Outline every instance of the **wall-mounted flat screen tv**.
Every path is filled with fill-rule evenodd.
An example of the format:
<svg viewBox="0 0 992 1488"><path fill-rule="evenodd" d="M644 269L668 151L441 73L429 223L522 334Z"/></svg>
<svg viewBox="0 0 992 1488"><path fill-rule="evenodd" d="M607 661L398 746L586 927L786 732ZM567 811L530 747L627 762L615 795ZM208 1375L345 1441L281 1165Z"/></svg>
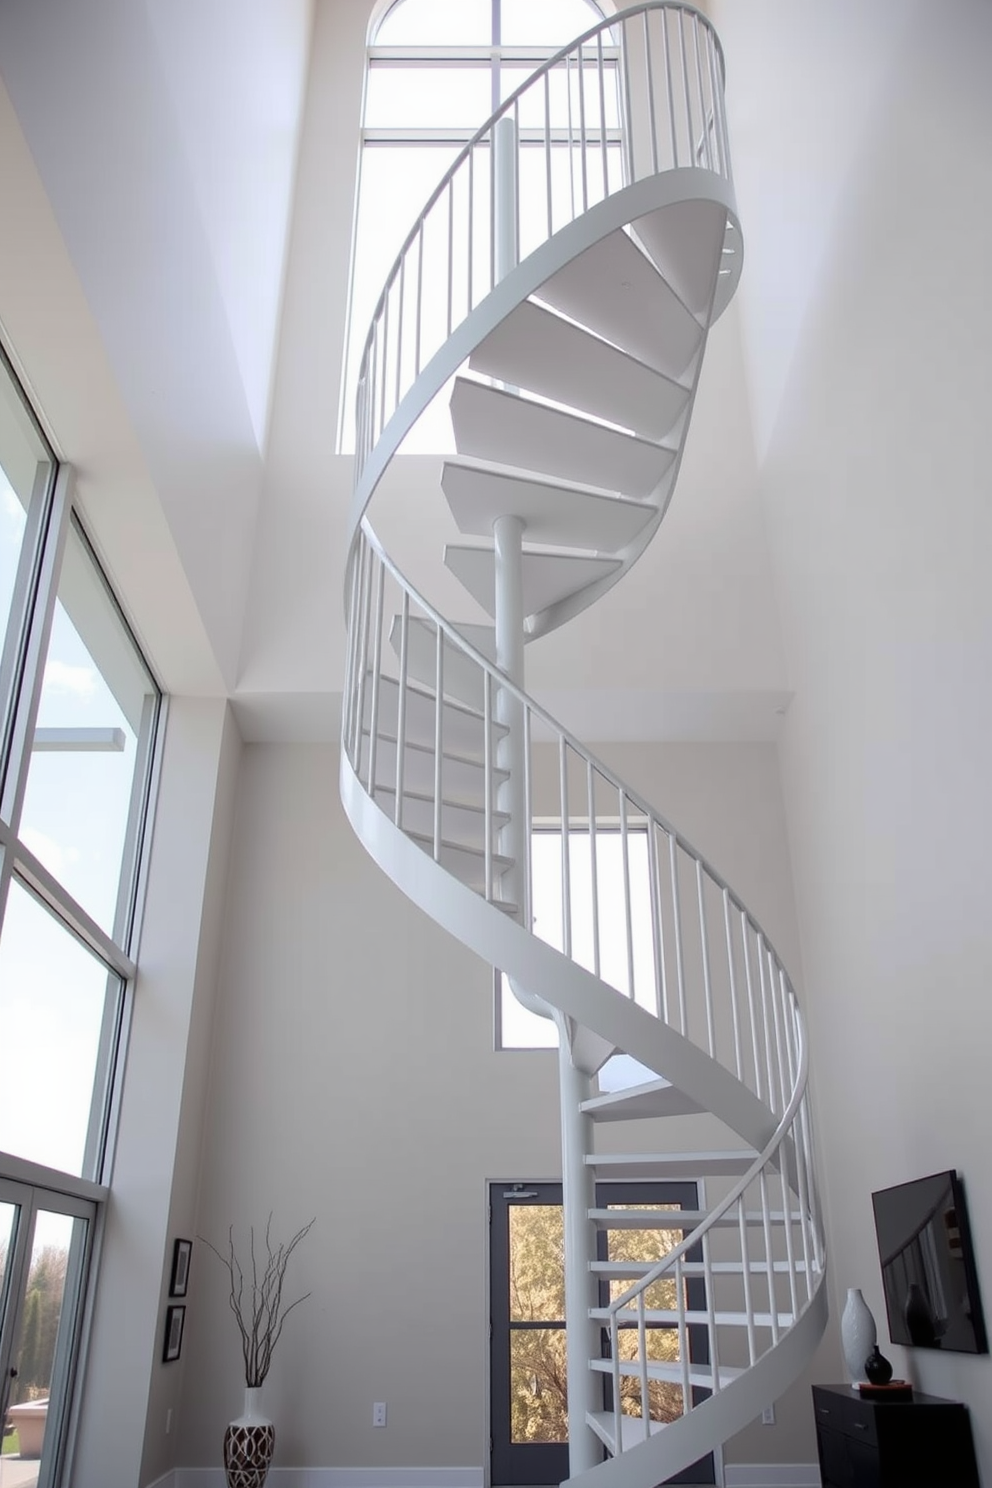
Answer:
<svg viewBox="0 0 992 1488"><path fill-rule="evenodd" d="M890 1336L893 1343L947 1351L986 1353L988 1347L963 1186L953 1169L874 1193L872 1197Z"/></svg>

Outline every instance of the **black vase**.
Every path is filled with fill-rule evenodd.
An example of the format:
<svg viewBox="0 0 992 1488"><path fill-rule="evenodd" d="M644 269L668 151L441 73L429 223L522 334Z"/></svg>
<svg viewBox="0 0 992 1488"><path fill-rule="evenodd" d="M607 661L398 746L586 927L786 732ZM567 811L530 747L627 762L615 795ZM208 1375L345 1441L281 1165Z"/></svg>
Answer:
<svg viewBox="0 0 992 1488"><path fill-rule="evenodd" d="M866 1378L871 1385L883 1385L889 1383L892 1377L893 1371L891 1363L882 1355L876 1345L865 1361L864 1370Z"/></svg>

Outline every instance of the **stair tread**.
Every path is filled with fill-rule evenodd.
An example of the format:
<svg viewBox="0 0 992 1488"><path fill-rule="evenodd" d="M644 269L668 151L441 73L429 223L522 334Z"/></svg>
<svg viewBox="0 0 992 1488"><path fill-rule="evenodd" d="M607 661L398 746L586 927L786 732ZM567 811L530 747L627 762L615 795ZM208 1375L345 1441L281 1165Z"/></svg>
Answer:
<svg viewBox="0 0 992 1488"><path fill-rule="evenodd" d="M660 1326L678 1326L679 1318L676 1309L645 1309L644 1318L646 1324ZM748 1314L744 1311L714 1309L714 1322L716 1326L743 1327L748 1326ZM684 1315L684 1323L694 1325L707 1325L709 1321L708 1311L697 1309L687 1309ZM769 1311L757 1310L751 1316L752 1324L761 1327L770 1328L772 1315ZM620 1322L634 1324L638 1323L639 1314L636 1308L622 1308L616 1315ZM608 1307L589 1308L589 1316L592 1321L608 1322L612 1314ZM777 1325L784 1329L791 1327L796 1319L791 1312L778 1312Z"/></svg>
<svg viewBox="0 0 992 1488"><path fill-rule="evenodd" d="M461 746L453 750L445 746L442 750L442 760L469 766L482 771L484 762L481 750L478 754L466 752ZM407 750L434 757L434 740L427 741L420 740L407 736L405 746ZM396 747L398 741L396 735L387 729L381 729L378 734L378 743ZM508 771L494 768L493 772L499 783L508 778ZM370 737L367 730L362 729L362 740L367 743ZM388 781L383 783L388 786Z"/></svg>
<svg viewBox="0 0 992 1488"><path fill-rule="evenodd" d="M663 439L670 433L689 401L690 389L587 329L527 299L502 320L470 356L469 369L597 416L655 440Z"/></svg>
<svg viewBox="0 0 992 1488"><path fill-rule="evenodd" d="M588 1424L610 1450L614 1450L616 1445L615 1438L616 1417L613 1412L587 1412L586 1419ZM621 1415L621 1434L623 1450L628 1450L644 1440L644 1424L642 1418L633 1416ZM650 1435L654 1435L664 1430L668 1423L652 1420L648 1422Z"/></svg>
<svg viewBox="0 0 992 1488"><path fill-rule="evenodd" d="M712 200L699 199L684 201L657 209L631 223L632 231L661 273L688 309L699 317L708 313L724 244L727 215L725 207Z"/></svg>
<svg viewBox="0 0 992 1488"><path fill-rule="evenodd" d="M597 242L562 268L537 291L537 297L669 376L681 376L702 343L703 332L698 322L627 232L620 229Z"/></svg>
<svg viewBox="0 0 992 1488"><path fill-rule="evenodd" d="M458 699L481 713L484 701L483 670L446 637L444 645L444 694L446 698ZM432 689L436 680L436 628L433 622L416 615L409 620L407 646L408 650L407 665L409 675ZM490 661L495 662L495 634L493 626L465 624L455 627L463 637ZM402 623L400 615L395 615L390 625L389 642L396 655L400 655Z"/></svg>
<svg viewBox="0 0 992 1488"><path fill-rule="evenodd" d="M588 1263L590 1271L599 1276L634 1280L639 1279L660 1262L595 1261ZM742 1275L744 1268L741 1261L711 1261L708 1270L713 1275ZM786 1274L793 1270L798 1274L805 1273L805 1262L796 1260L791 1267L787 1260L771 1262L774 1274ZM702 1262L683 1261L682 1270L684 1276L704 1276L707 1269ZM748 1263L748 1274L767 1274L769 1264L763 1260L753 1260Z"/></svg>
<svg viewBox="0 0 992 1488"><path fill-rule="evenodd" d="M459 853L484 861L484 849L470 844L466 844L442 837L441 844L441 849ZM433 852L433 837L425 832L414 830L407 830L406 835L419 844L427 846ZM503 855L493 852L492 857L494 868L498 865L500 872L511 866L514 860Z"/></svg>
<svg viewBox="0 0 992 1488"><path fill-rule="evenodd" d="M649 1379L679 1382L683 1380L683 1365L680 1361L647 1360L646 1371ZM714 1375L713 1365L690 1361L688 1371L691 1384L706 1387L713 1383ZM741 1368L721 1364L716 1372L722 1386L729 1384L745 1371ZM620 1360L619 1371L624 1376L639 1376L642 1371L641 1361L637 1360ZM596 1358L590 1361L590 1368L597 1373L613 1374L613 1360Z"/></svg>
<svg viewBox="0 0 992 1488"><path fill-rule="evenodd" d="M442 805L454 810L474 813L484 818L485 812L485 805L477 801L442 795ZM431 792L403 788L403 798L417 801L433 806L434 797ZM395 786L386 784L374 787L377 795L395 795ZM508 814L493 807L492 813L493 819L502 823L510 819Z"/></svg>
<svg viewBox="0 0 992 1488"><path fill-rule="evenodd" d="M585 1163L595 1168L603 1178L614 1176L630 1177L683 1176L687 1178L713 1176L733 1176L745 1173L758 1154L752 1149L738 1149L730 1151L698 1152L684 1152L664 1154L585 1154Z"/></svg>
<svg viewBox="0 0 992 1488"><path fill-rule="evenodd" d="M442 705L442 744L453 744L456 749L483 751L485 721L482 711L459 699L444 697ZM427 684L409 680L406 689L405 731L406 737L433 744L436 724L436 695ZM398 679L380 676L377 723L377 734L397 738L400 691ZM372 705L372 674L367 672L362 707L362 730L367 733L371 725ZM507 727L493 718L491 723L493 741L508 734Z"/></svg>
<svg viewBox="0 0 992 1488"><path fill-rule="evenodd" d="M657 515L655 506L616 495L598 493L576 486L562 486L486 468L447 462L442 471L442 488L459 529L465 535L490 537L497 517L513 514L523 520L525 541L553 546L587 549L607 554L619 551L632 542Z"/></svg>
<svg viewBox="0 0 992 1488"><path fill-rule="evenodd" d="M691 1230L709 1217L709 1211L685 1209L658 1210L631 1208L589 1208L588 1218L604 1229L640 1229ZM738 1228L740 1221L735 1207L715 1221L714 1225L721 1228ZM785 1210L769 1211L769 1222L776 1225L785 1223ZM760 1223L764 1217L761 1211L745 1211L748 1223ZM791 1211L788 1216L790 1222L799 1223L801 1219L800 1211Z"/></svg>
<svg viewBox="0 0 992 1488"><path fill-rule="evenodd" d="M499 389L456 377L450 408L458 453L567 481L576 481L635 497L651 496L673 470L675 450Z"/></svg>
<svg viewBox="0 0 992 1488"><path fill-rule="evenodd" d="M591 1116L594 1121L611 1121L631 1119L647 1119L662 1116L692 1114L700 1111L700 1106L666 1079L659 1079L593 1097L582 1103L582 1110Z"/></svg>
<svg viewBox="0 0 992 1488"><path fill-rule="evenodd" d="M617 572L622 565L619 559L525 551L522 556L522 580L523 610L525 616L537 614L602 578ZM492 547L447 544L444 551L444 563L489 615L496 615L495 553Z"/></svg>

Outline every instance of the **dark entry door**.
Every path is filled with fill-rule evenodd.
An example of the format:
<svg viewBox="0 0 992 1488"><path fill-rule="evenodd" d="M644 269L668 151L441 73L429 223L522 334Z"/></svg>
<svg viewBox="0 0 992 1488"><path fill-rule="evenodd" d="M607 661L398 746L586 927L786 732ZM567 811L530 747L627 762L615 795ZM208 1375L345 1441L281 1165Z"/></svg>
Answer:
<svg viewBox="0 0 992 1488"><path fill-rule="evenodd" d="M496 1487L561 1483L568 1475L562 1185L509 1183L490 1186L491 1482ZM598 1207L694 1209L698 1206L695 1183L605 1183L596 1186ZM672 1228L664 1231L625 1229L600 1233L600 1259L656 1261L683 1238L674 1211ZM650 1404L652 1419L671 1419L682 1413L682 1386L671 1381L650 1381ZM649 1348L653 1358L679 1360L676 1329L659 1326L650 1328ZM671 1481L677 1483L714 1483L713 1458L708 1456ZM696 1362L707 1361L706 1329L689 1327L689 1356ZM674 1280L658 1282L659 1297L647 1299L652 1308L672 1308ZM687 1306L705 1310L704 1282L687 1281ZM625 1387L623 1409L640 1413L639 1382L631 1378ZM601 1282L601 1305L605 1305L629 1283ZM611 1380L603 1374L603 1409L612 1409ZM694 1404L705 1398L708 1392L694 1387ZM603 1355L608 1356L608 1337L603 1331Z"/></svg>

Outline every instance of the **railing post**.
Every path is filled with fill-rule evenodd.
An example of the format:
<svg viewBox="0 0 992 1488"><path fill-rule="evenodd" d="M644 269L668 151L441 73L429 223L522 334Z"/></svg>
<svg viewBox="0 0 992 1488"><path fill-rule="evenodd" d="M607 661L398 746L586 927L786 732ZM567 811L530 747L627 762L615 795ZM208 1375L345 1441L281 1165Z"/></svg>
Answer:
<svg viewBox="0 0 992 1488"><path fill-rule="evenodd" d="M584 1159L593 1146L591 1117L580 1112L580 1104L592 1094L590 1077L573 1065L563 1020L559 1017L559 1071L561 1107L566 1337L568 1393L569 1476L592 1469L600 1459L600 1448L587 1420L587 1414L602 1408L598 1377L590 1367L590 1360L599 1355L599 1326L589 1315L589 1309L598 1306L598 1280L589 1267L589 1258L595 1254L595 1228L588 1211L595 1205L595 1180L592 1168Z"/></svg>

